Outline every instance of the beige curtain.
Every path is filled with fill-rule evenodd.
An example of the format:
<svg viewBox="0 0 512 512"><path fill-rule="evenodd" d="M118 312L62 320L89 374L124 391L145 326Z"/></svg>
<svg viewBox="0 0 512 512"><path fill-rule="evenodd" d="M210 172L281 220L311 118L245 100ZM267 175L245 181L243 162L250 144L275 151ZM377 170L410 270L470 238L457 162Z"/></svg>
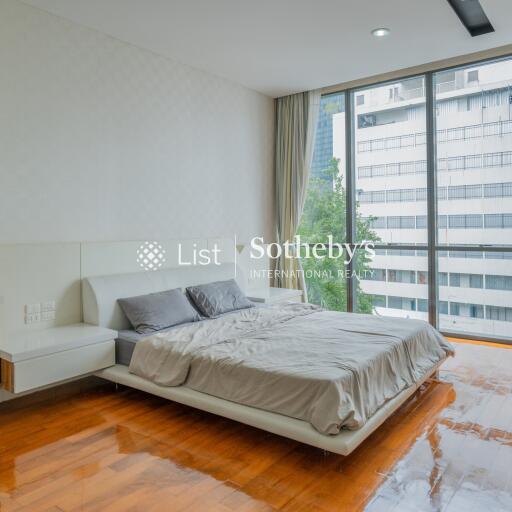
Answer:
<svg viewBox="0 0 512 512"><path fill-rule="evenodd" d="M305 200L313 152L320 102L320 91L316 90L276 99L276 158L275 162L276 192L276 242L282 244L287 241L293 241L299 226ZM299 259L282 257L276 260L276 273L273 286L303 290L306 298L306 290Z"/></svg>

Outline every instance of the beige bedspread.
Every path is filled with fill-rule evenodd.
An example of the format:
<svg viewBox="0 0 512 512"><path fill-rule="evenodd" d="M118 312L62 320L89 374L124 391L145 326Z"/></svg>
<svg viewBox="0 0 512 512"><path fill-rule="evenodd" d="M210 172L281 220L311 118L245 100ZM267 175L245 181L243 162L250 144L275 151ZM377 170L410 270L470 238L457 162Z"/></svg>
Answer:
<svg viewBox="0 0 512 512"><path fill-rule="evenodd" d="M341 428L358 429L387 401L422 378L437 363L453 353L453 348L441 334L424 321L325 311L314 305L292 303L265 308L252 308L211 320L204 321L150 337L137 343L130 363L130 372L164 386L183 386L235 402L282 414L310 422L322 434L337 434Z"/></svg>

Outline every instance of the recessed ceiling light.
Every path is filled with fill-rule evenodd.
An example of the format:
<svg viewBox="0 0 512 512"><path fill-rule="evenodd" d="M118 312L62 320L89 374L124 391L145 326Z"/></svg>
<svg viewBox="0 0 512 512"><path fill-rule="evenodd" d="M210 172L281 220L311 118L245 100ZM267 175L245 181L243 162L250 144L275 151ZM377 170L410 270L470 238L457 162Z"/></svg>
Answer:
<svg viewBox="0 0 512 512"><path fill-rule="evenodd" d="M381 27L379 28L377 28L371 31L371 34L376 37L382 37L386 36L390 34L390 30L389 28Z"/></svg>

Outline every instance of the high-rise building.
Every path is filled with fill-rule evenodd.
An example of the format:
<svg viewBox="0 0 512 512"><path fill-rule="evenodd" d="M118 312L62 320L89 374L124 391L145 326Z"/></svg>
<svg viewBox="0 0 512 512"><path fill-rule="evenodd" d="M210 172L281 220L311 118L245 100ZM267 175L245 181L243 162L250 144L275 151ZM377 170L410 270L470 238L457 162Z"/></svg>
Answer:
<svg viewBox="0 0 512 512"><path fill-rule="evenodd" d="M333 148L333 116L344 111L344 103L343 96L337 94L322 96L320 106L319 116L315 141L315 145L311 169L311 176L328 179L323 172L329 165L334 153Z"/></svg>

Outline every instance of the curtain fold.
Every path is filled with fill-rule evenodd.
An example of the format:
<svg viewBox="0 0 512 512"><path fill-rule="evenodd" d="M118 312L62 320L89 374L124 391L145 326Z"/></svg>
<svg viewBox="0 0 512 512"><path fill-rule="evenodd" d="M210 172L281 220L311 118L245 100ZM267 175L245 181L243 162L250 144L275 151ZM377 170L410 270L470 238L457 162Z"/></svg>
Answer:
<svg viewBox="0 0 512 512"><path fill-rule="evenodd" d="M276 242L281 245L288 241L292 242L299 226L304 206L313 154L320 102L320 91L316 90L287 96L276 100L276 154L275 158L276 198ZM283 254L276 262L274 286L303 290L306 301L307 295L300 259L296 258L285 258Z"/></svg>

